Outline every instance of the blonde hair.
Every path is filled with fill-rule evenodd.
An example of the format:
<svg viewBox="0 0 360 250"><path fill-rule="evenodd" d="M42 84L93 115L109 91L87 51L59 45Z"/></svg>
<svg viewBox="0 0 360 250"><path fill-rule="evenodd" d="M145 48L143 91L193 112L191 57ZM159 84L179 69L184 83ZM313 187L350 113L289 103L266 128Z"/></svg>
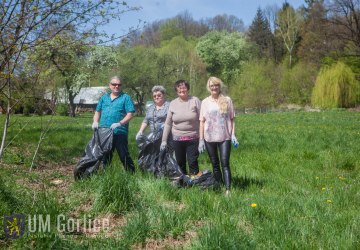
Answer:
<svg viewBox="0 0 360 250"><path fill-rule="evenodd" d="M211 94L210 84L218 85L220 90L218 99L218 103L221 115L227 113L228 107L228 101L225 95L223 95L221 90L224 86L222 80L216 77L210 77L207 82L207 89Z"/></svg>

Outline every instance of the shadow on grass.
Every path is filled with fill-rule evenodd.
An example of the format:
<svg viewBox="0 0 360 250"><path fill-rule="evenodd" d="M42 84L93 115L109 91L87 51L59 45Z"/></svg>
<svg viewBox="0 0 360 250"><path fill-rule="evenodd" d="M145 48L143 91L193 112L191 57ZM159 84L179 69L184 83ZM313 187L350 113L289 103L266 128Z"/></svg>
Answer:
<svg viewBox="0 0 360 250"><path fill-rule="evenodd" d="M246 177L240 177L234 176L236 177L232 177L232 186L239 189L244 190L248 188L250 187L248 186L254 185L258 186L260 188L264 186L265 182L264 180L260 180L252 178Z"/></svg>

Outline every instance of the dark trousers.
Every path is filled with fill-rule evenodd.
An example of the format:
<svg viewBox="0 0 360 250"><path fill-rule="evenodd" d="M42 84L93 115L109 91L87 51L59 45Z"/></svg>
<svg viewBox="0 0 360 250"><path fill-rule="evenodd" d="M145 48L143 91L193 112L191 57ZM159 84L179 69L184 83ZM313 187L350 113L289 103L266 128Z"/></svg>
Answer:
<svg viewBox="0 0 360 250"><path fill-rule="evenodd" d="M199 172L198 159L199 154L198 149L199 141L200 140L196 139L195 140L181 141L174 141L173 143L175 154L176 160L183 174L187 174L186 164L186 160L187 162L189 167L189 171L191 175L195 175Z"/></svg>
<svg viewBox="0 0 360 250"><path fill-rule="evenodd" d="M219 142L206 142L205 140L205 145L211 162L213 169L214 179L220 183L224 183L227 190L230 190L231 182L231 173L229 163L230 154L231 148L231 144L230 140L225 140L227 141ZM220 154L220 162L219 163L219 157L218 150ZM220 167L220 163L221 161L222 172L220 168Z"/></svg>
<svg viewBox="0 0 360 250"><path fill-rule="evenodd" d="M128 146L128 136L123 134L115 134L113 138L113 144L111 152L104 156L103 161L104 167L108 166L111 163L113 155L113 151L116 149L117 153L118 153L120 160L124 166L125 170L131 172L135 172L135 168L134 163L129 153Z"/></svg>

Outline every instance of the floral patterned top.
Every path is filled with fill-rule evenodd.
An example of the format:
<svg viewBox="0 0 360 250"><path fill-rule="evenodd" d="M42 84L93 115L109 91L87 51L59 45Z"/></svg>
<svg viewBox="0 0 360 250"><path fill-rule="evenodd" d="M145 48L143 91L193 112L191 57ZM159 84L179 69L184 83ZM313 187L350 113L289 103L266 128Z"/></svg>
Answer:
<svg viewBox="0 0 360 250"><path fill-rule="evenodd" d="M205 141L210 142L220 142L231 139L232 131L232 120L234 119L235 115L234 107L232 101L229 97L225 97L227 101L227 112L222 114L219 107L218 103L210 96L202 100L199 120L204 122L204 137Z"/></svg>
<svg viewBox="0 0 360 250"><path fill-rule="evenodd" d="M166 119L170 103L167 100L161 107L160 109L156 109L156 105L154 104L152 105L147 109L145 119L144 117L143 123L146 123L150 128L152 133L153 132L156 130L163 129L164 123Z"/></svg>

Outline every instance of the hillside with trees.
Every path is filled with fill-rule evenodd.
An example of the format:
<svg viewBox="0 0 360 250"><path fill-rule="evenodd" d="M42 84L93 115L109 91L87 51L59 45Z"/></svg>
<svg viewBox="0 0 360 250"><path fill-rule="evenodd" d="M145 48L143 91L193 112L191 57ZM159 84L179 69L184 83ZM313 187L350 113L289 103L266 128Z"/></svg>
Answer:
<svg viewBox="0 0 360 250"><path fill-rule="evenodd" d="M296 10L286 2L281 6L269 6L263 9L259 7L250 26L246 28L240 17L224 14L195 21L189 11L183 12L172 18L161 20L148 24L141 29L131 30L128 35L109 45L105 41L111 41L112 37L105 37L97 32L98 25L106 23L116 13L101 13L103 8L114 12L113 1L103 1L101 6L82 6L90 12L79 13L71 12L68 6L61 6L59 1L54 0L37 7L31 2L16 6L10 1L5 1L5 7L1 11L2 22L1 26L0 101L2 113L33 113L42 114L49 109L56 113L56 98L50 103L45 103L42 97L46 91L57 92L60 87L67 92L69 115L75 116L74 98L82 86L105 86L110 75L118 74L123 77L127 91L139 105L141 111L144 104L149 98L152 85L163 84L169 91L169 99L175 96L171 90L173 82L180 78L189 80L191 86L190 93L201 98L207 95L204 85L208 75L215 75L223 79L235 102L236 108L275 107L288 104L306 105L322 108L330 107L323 102L324 98L342 99L333 103L331 107L352 107L360 104L359 85L360 63L360 2L353 0L307 0L305 5ZM336 76L337 64L347 68L341 74L341 80L330 77L322 83L325 71ZM331 93L322 91L337 85L340 80L342 87L330 94L339 96L325 97ZM70 1L72 7L81 5L82 1ZM49 15L39 13L36 8L42 7ZM132 11L131 7L124 6L122 11Z"/></svg>

